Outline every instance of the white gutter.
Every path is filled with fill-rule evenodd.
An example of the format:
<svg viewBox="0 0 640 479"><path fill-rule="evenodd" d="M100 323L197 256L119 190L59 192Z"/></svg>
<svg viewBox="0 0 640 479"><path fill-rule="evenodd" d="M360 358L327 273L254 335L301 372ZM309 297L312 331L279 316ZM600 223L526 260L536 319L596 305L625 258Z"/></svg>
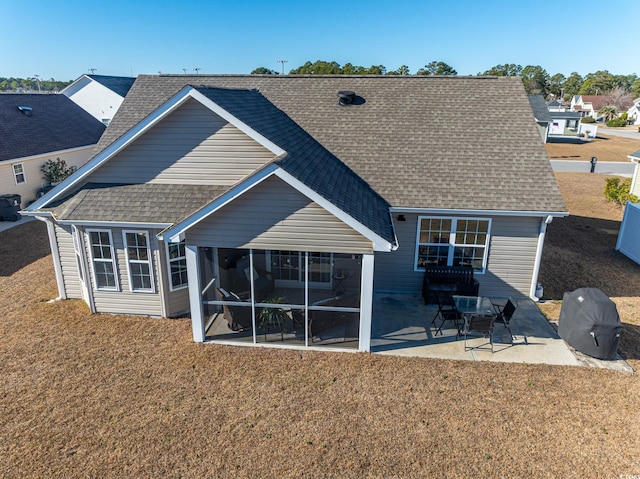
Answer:
<svg viewBox="0 0 640 479"><path fill-rule="evenodd" d="M540 268L542 254L547 225L551 223L553 219L553 215L549 215L541 221L540 224L540 228L538 240L537 244L536 255L532 277L531 286L529 296L532 300L537 301L541 298L536 297L536 291L538 283L538 279Z"/></svg>
<svg viewBox="0 0 640 479"><path fill-rule="evenodd" d="M556 211L558 212L544 211L531 211L509 210L468 209L447 209L425 208L391 207L390 210L393 213L437 214L458 216L465 215L506 216L540 217L543 216L564 217L569 216L569 212Z"/></svg>

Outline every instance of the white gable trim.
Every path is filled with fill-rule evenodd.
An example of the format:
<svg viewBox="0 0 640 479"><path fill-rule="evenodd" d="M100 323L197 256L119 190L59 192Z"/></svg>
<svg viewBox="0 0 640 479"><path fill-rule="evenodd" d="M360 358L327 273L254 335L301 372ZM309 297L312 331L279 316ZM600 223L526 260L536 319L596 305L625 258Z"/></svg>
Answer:
<svg viewBox="0 0 640 479"><path fill-rule="evenodd" d="M187 101L192 98L199 102L269 150L276 156L280 156L286 153L283 149L273 143L207 98L192 87L188 85L148 116L111 144L83 166L75 173L65 180L56 188L29 206L26 210L31 211L39 209L68 193L74 186L87 177L98 168L123 149L135 141L141 136Z"/></svg>
<svg viewBox="0 0 640 479"><path fill-rule="evenodd" d="M282 155L287 152L260 134L221 107L198 91L192 88L192 89L189 93L191 97L197 100L216 114L221 117L270 151L276 156Z"/></svg>
<svg viewBox="0 0 640 479"><path fill-rule="evenodd" d="M176 242L184 240L185 232L266 179L271 176L277 176L292 187L372 242L374 247L374 251L391 251L395 249L395 245L387 241L325 199L316 192L302 183L277 165L273 163L268 165L251 177L236 186L191 216L180 223L158 234L159 239L168 242Z"/></svg>
<svg viewBox="0 0 640 479"><path fill-rule="evenodd" d="M287 172L282 169L278 169L274 174L339 219L353 229L374 243L374 251L383 251L388 252L395 249L395 245L389 242L372 231L361 223L327 200L310 188Z"/></svg>

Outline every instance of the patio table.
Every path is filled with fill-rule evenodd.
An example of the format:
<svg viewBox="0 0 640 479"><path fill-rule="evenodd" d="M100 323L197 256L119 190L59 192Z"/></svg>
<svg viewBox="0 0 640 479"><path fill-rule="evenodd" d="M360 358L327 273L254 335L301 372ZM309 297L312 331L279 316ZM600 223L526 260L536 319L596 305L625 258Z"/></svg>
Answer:
<svg viewBox="0 0 640 479"><path fill-rule="evenodd" d="M475 296L465 296L453 295L453 300L456 307L460 313L466 316L470 316L475 314L480 315L496 315L495 309L489 297Z"/></svg>

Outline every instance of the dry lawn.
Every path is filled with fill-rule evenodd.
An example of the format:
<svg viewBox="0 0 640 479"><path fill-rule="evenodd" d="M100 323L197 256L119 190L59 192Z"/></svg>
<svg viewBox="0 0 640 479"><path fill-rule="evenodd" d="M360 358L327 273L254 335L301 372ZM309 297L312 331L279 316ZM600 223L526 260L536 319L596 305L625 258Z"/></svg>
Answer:
<svg viewBox="0 0 640 479"><path fill-rule="evenodd" d="M448 361L363 354L279 350L191 343L190 321L89 314L82 301L45 302L57 294L50 256L24 263L23 254L35 243L44 255L46 244L35 239L46 231L37 221L0 234L0 244L19 243L24 249L2 250L0 282L0 472L2 478L57 477L167 477L174 478L235 477L398 477L523 477L614 478L640 474L640 382L637 374L573 367ZM562 231L570 232L569 222L556 221L549 227L550 249L561 249ZM557 254L550 262L570 281L558 262L587 264L582 258ZM575 180L559 177L564 189ZM547 256L544 274L551 275ZM557 277L558 292L566 289ZM640 355L631 364L640 367Z"/></svg>
<svg viewBox="0 0 640 479"><path fill-rule="evenodd" d="M549 225L542 260L540 279L544 287L544 298L554 302L540 307L548 318L558 320L563 293L582 287L597 287L615 301L625 326L624 335L621 341L621 352L628 360L640 360L640 266L615 250L618 233L623 214L623 209L605 200L603 193L607 176L587 173L555 173L570 214L568 218L556 219ZM637 370L640 365L636 363L633 367Z"/></svg>
<svg viewBox="0 0 640 479"><path fill-rule="evenodd" d="M589 160L594 156L598 158L598 161L609 161L624 162L629 161L628 155L640 149L640 141L635 139L630 139L606 134L606 129L599 129L595 139L578 143L547 143L545 146L550 159L567 160L580 160L585 161Z"/></svg>

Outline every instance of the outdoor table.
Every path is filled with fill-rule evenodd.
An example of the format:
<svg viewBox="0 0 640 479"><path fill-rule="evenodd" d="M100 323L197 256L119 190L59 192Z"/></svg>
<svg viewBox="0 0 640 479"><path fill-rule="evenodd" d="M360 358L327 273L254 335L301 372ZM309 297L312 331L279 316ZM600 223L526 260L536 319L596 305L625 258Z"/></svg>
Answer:
<svg viewBox="0 0 640 479"><path fill-rule="evenodd" d="M457 310L467 318L473 315L496 315L495 309L489 297L475 296L465 296L453 295L453 300Z"/></svg>

